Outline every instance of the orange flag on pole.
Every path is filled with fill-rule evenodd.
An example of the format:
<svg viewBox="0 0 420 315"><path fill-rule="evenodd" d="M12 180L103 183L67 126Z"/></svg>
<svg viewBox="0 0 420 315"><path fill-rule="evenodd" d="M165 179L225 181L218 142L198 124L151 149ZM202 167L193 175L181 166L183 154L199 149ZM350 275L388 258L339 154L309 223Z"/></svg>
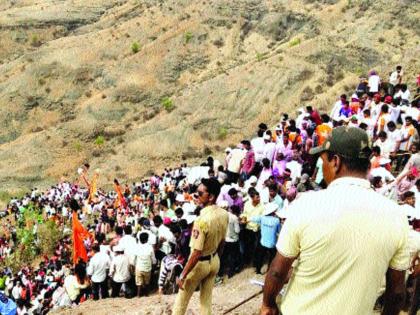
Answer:
<svg viewBox="0 0 420 315"><path fill-rule="evenodd" d="M119 183L117 179L114 179L114 186L117 193L117 197L118 207L125 209L127 205L126 201L121 190L120 184Z"/></svg>
<svg viewBox="0 0 420 315"><path fill-rule="evenodd" d="M74 211L72 215L73 237L73 260L74 264L76 264L80 258L85 262L87 262L88 258L86 249L84 245L84 240L91 237L90 233L85 229L78 219L77 212Z"/></svg>

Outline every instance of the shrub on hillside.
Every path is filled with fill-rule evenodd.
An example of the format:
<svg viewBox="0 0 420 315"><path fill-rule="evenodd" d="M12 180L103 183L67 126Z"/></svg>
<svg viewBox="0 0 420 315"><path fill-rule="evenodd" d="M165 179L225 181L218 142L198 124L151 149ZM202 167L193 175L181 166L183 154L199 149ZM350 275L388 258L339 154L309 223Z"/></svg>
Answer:
<svg viewBox="0 0 420 315"><path fill-rule="evenodd" d="M188 44L192 39L193 38L193 34L190 32L186 32L184 35L184 40L185 44Z"/></svg>
<svg viewBox="0 0 420 315"><path fill-rule="evenodd" d="M171 112L174 108L175 107L171 98L167 97L164 97L161 101L161 103L164 108L167 112Z"/></svg>
<svg viewBox="0 0 420 315"><path fill-rule="evenodd" d="M45 254L49 256L53 255L58 242L63 238L62 232L54 221L50 220L39 226L37 231L38 237L38 246L41 254L43 255Z"/></svg>
<svg viewBox="0 0 420 315"><path fill-rule="evenodd" d="M301 42L300 38L295 38L289 41L289 46L292 47L299 45Z"/></svg>
<svg viewBox="0 0 420 315"><path fill-rule="evenodd" d="M140 50L140 44L137 42L133 42L131 46L131 51L135 54L139 52Z"/></svg>
<svg viewBox="0 0 420 315"><path fill-rule="evenodd" d="M95 144L99 146L103 145L105 142L105 138L103 136L99 135L95 140Z"/></svg>

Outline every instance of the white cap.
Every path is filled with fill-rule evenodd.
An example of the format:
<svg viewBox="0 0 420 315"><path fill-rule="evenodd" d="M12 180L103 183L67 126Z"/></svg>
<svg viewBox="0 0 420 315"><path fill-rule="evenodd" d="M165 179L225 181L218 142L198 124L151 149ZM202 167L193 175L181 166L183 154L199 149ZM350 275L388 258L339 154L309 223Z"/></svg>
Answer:
<svg viewBox="0 0 420 315"><path fill-rule="evenodd" d="M265 208L263 214L265 216L269 215L277 211L278 209L278 204L274 203L269 203L265 205Z"/></svg>
<svg viewBox="0 0 420 315"><path fill-rule="evenodd" d="M248 181L250 184L255 183L258 181L256 176L254 175L252 175L248 180Z"/></svg>
<svg viewBox="0 0 420 315"><path fill-rule="evenodd" d="M226 154L228 152L231 152L232 149L229 147L228 146L225 150Z"/></svg>
<svg viewBox="0 0 420 315"><path fill-rule="evenodd" d="M271 136L269 134L265 134L263 138L265 140L271 140Z"/></svg>
<svg viewBox="0 0 420 315"><path fill-rule="evenodd" d="M183 194L177 194L176 199L174 199L178 202L185 202L185 199Z"/></svg>

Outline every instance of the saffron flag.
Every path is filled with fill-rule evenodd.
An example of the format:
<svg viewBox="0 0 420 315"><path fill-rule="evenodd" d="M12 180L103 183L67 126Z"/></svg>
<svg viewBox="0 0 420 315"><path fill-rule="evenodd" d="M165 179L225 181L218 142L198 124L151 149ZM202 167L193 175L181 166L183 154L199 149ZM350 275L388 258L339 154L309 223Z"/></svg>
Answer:
<svg viewBox="0 0 420 315"><path fill-rule="evenodd" d="M89 233L83 226L78 219L77 212L74 211L72 215L73 237L73 260L74 264L76 264L80 258L85 262L87 262L88 258L86 249L84 245L84 240L91 237Z"/></svg>
<svg viewBox="0 0 420 315"><path fill-rule="evenodd" d="M121 189L120 185L117 179L114 179L114 186L117 193L117 200L116 200L118 204L117 203L116 207L121 207L119 208L125 209L127 206L127 204L122 192Z"/></svg>
<svg viewBox="0 0 420 315"><path fill-rule="evenodd" d="M95 172L94 176L90 184L89 189L89 196L88 201L89 203L92 202L95 197L95 195L97 191L97 180L99 176L99 173L97 172Z"/></svg>

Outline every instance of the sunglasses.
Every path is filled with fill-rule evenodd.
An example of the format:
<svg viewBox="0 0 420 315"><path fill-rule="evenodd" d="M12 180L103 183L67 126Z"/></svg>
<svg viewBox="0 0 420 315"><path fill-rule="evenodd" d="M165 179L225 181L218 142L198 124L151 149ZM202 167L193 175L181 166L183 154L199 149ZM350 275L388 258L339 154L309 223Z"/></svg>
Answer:
<svg viewBox="0 0 420 315"><path fill-rule="evenodd" d="M197 190L197 195L201 197L206 193L208 192L198 191Z"/></svg>

